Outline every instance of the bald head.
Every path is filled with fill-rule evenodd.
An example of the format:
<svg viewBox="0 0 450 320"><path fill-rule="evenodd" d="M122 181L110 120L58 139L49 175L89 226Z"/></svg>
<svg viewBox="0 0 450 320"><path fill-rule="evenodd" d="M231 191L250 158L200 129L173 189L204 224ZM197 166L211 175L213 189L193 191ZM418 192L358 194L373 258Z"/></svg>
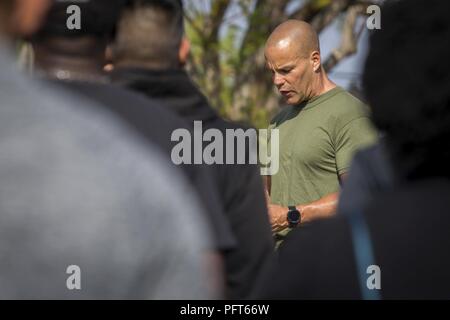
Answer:
<svg viewBox="0 0 450 320"><path fill-rule="evenodd" d="M300 56L307 57L314 51L320 52L320 48L317 33L311 26L311 25L303 21L297 20L288 20L277 27L272 33L268 39L266 44L266 48L273 47L277 47L278 49L287 50Z"/></svg>
<svg viewBox="0 0 450 320"><path fill-rule="evenodd" d="M281 94L285 99L287 104L294 105L298 104L322 93L334 85L328 78L321 65L321 61L319 43L317 34L313 28L305 22L296 20L288 20L280 25L273 31L268 40L265 47L265 56L268 69L272 72L273 82Z"/></svg>

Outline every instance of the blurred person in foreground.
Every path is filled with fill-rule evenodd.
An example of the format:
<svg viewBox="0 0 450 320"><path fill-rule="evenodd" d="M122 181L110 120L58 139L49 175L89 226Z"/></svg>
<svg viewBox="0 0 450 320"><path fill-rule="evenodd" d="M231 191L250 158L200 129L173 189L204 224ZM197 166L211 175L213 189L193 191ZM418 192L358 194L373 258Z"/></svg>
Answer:
<svg viewBox="0 0 450 320"><path fill-rule="evenodd" d="M81 95L96 102L105 110L119 116L129 127L137 132L146 141L159 148L166 162L176 169L181 168L188 178L193 190L199 194L206 217L212 227L216 250L210 258L221 265L222 255L235 247L236 242L224 213L223 207L216 187L206 166L177 166L172 162L171 153L175 143L171 138L173 132L179 128L189 128L185 121L172 112L163 107L160 101L151 101L143 95L110 83L109 76L104 70L107 46L114 39L114 31L120 15L124 8L124 0L88 0L76 4L80 7L81 17L81 29L67 29L66 22L68 17L67 8L75 2L52 1L50 9L41 28L31 37L35 54L36 74L62 89ZM180 198L175 189L170 193L173 199ZM180 215L185 212L182 204L177 210Z"/></svg>
<svg viewBox="0 0 450 320"><path fill-rule="evenodd" d="M370 201L363 211L337 216L331 220L315 223L307 234L297 229L281 248L278 267L273 270L272 279L268 281L263 297L278 298L294 298L435 299L449 299L450 237L448 230L450 226L450 170L448 164L450 160L450 49L447 42L450 37L450 3L441 1L410 0L406 1L385 2L381 9L383 20L382 29L373 32L370 38L370 49L364 68L363 83L366 95L372 110L374 124L384 133L384 144L398 182L387 192L381 192Z"/></svg>
<svg viewBox="0 0 450 320"><path fill-rule="evenodd" d="M3 262L0 268L0 299L202 299L219 297L218 271L207 264L205 255L211 248L209 232L202 218L200 205L183 178L176 170L170 171L157 150L145 143L117 117L102 110L84 99L53 90L42 84L27 79L16 71L10 49L13 37L28 36L35 31L49 4L47 0L1 0L0 5L0 125L0 258ZM174 190L181 195L175 199L169 196ZM177 211L182 205L184 213L180 216Z"/></svg>
<svg viewBox="0 0 450 320"><path fill-rule="evenodd" d="M364 210L366 205L376 196L383 192L387 192L399 182L392 167L392 161L387 153L386 147L383 137L377 143L369 147L362 149L355 153L351 163L347 178L339 196L337 212L340 214L350 214L354 212L358 212Z"/></svg>
<svg viewBox="0 0 450 320"><path fill-rule="evenodd" d="M181 116L194 129L194 121L201 121L203 130L214 129L225 135L227 129L242 130L241 126L222 120L190 78L184 68L189 54L189 42L184 33L183 9L181 0L131 0L129 7L123 12L117 30L116 41L112 50L114 67L112 81L141 93ZM212 164L214 181L219 190L225 213L237 242L236 248L225 253L226 297L234 299L249 298L271 261L274 246L266 207L262 181L257 164L237 164L236 159L245 152L248 160L249 149L243 150L234 149L234 163ZM227 158L229 151L224 140L223 157Z"/></svg>
<svg viewBox="0 0 450 320"><path fill-rule="evenodd" d="M291 229L317 219L329 217L335 214L338 195L341 184L347 173L354 152L376 141L377 135L370 122L368 108L359 100L331 81L322 65L318 35L311 25L305 22L296 20L289 20L277 26L266 42L265 53L268 69L272 72L274 84L285 100L287 104L271 122L269 129L279 129L279 141L280 167L278 172L266 177L266 187L270 202L269 209L273 230L281 241Z"/></svg>

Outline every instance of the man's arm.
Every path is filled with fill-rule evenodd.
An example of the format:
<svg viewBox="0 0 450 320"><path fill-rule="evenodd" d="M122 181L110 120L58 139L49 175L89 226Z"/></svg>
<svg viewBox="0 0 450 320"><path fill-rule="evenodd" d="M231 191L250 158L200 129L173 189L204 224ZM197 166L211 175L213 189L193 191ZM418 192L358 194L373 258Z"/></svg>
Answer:
<svg viewBox="0 0 450 320"><path fill-rule="evenodd" d="M296 205L296 207L301 213L301 223L310 222L317 219L326 218L334 215L336 211L339 194L339 192L329 194L311 203ZM273 232L278 232L288 227L287 214L289 208L274 204L269 204L269 214ZM341 182L345 179L346 175L345 173L339 177Z"/></svg>
<svg viewBox="0 0 450 320"><path fill-rule="evenodd" d="M267 175L268 176L263 176L263 178L265 189L268 195L270 196L271 192L271 176Z"/></svg>

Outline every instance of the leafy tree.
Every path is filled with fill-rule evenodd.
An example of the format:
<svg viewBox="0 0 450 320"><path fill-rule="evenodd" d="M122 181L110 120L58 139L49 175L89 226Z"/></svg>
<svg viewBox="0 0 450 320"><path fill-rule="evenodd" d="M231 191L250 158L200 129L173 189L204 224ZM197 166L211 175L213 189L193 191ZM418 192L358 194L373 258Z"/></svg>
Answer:
<svg viewBox="0 0 450 320"><path fill-rule="evenodd" d="M366 14L367 7L378 1L332 0L184 0L187 35L193 44L188 70L213 105L225 118L250 123L257 127L266 127L269 119L277 110L280 102L271 82L271 74L265 69L264 46L266 39L277 25L288 19L297 19L309 22L319 33L336 19L341 19L341 44L322 62L327 72L337 65L341 60L357 51L357 41L362 29L355 30L357 17Z"/></svg>

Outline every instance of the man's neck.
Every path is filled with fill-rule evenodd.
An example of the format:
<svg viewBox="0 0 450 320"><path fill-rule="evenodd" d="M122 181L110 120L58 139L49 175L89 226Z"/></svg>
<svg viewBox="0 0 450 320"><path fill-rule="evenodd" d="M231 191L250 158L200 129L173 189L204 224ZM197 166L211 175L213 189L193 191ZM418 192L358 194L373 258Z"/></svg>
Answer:
<svg viewBox="0 0 450 320"><path fill-rule="evenodd" d="M326 73L322 70L316 80L313 86L312 95L311 99L312 98L319 96L337 87L337 85L329 79Z"/></svg>
<svg viewBox="0 0 450 320"><path fill-rule="evenodd" d="M74 40L80 44L79 51L77 51L73 43L70 44L66 41L60 41L39 43L34 45L35 59L35 64L39 71L47 77L62 80L105 82L106 76L104 71L105 59L104 55L97 44Z"/></svg>
<svg viewBox="0 0 450 320"><path fill-rule="evenodd" d="M179 65L175 65L171 63L167 62L168 63L155 63L149 60L150 61L138 61L130 59L121 59L116 61L115 60L114 67L118 69L121 68L137 68L156 71L176 70L178 69L182 70L182 69Z"/></svg>

